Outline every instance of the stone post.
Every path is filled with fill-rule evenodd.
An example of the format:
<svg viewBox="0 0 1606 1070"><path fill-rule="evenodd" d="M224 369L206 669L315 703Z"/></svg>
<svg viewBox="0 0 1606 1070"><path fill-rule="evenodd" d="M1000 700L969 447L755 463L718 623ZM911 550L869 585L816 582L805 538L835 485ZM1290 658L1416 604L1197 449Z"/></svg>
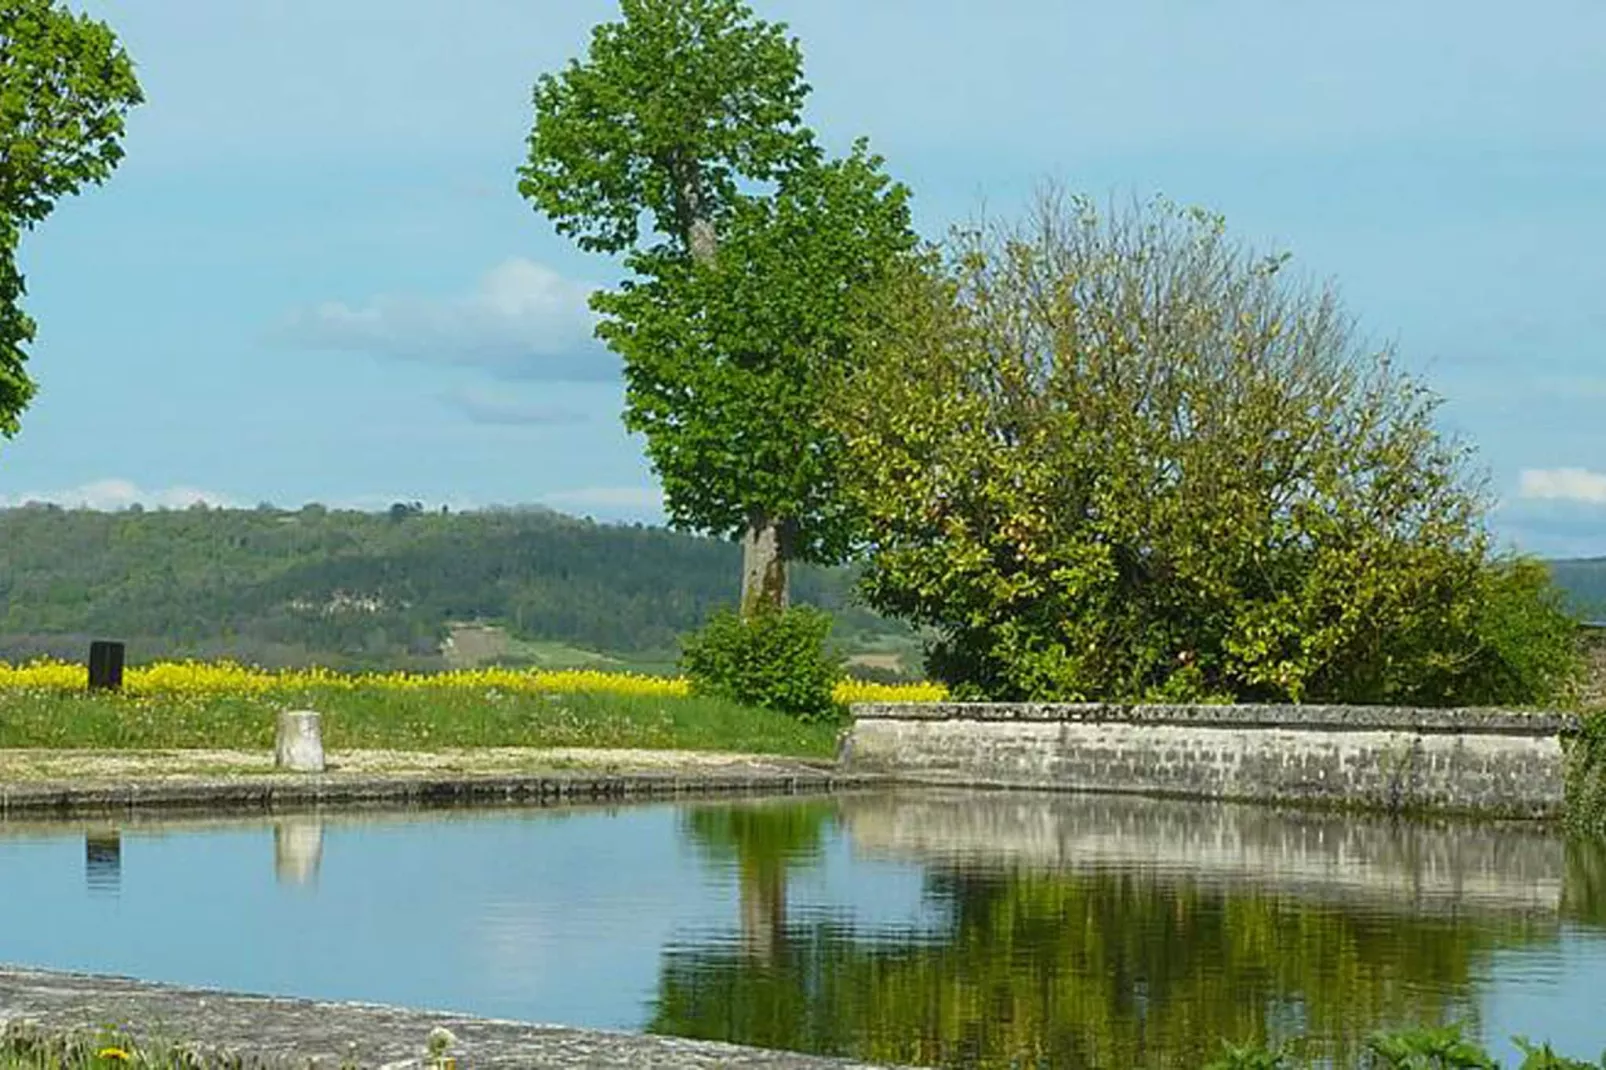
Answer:
<svg viewBox="0 0 1606 1070"><path fill-rule="evenodd" d="M320 713L308 710L289 710L279 712L276 745L276 764L280 769L295 772L322 773L326 767L321 739Z"/></svg>

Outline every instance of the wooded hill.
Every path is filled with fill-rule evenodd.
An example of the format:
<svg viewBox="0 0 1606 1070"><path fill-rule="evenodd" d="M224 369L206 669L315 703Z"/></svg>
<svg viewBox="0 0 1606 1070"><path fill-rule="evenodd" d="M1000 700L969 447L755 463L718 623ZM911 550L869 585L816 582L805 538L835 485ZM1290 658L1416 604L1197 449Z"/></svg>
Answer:
<svg viewBox="0 0 1606 1070"><path fill-rule="evenodd" d="M1548 562L1558 585L1566 592L1570 608L1588 621L1606 622L1606 558L1556 560Z"/></svg>
<svg viewBox="0 0 1606 1070"><path fill-rule="evenodd" d="M123 638L134 661L176 656L229 657L270 666L315 662L345 668L430 668L478 662L564 666L611 661L625 668L670 670L680 636L737 595L739 549L730 543L636 525L604 525L537 508L445 514L403 505L379 514L306 507L294 512L270 509L99 512L32 506L0 511L0 661L45 654L82 659L90 637ZM827 608L837 617L835 637L871 675L918 674L918 642L910 630L854 604L849 571L801 567L794 574L794 600ZM1575 610L1589 619L1606 620L1606 558L1551 563Z"/></svg>
<svg viewBox="0 0 1606 1070"><path fill-rule="evenodd" d="M457 660L564 665L586 663L605 653L635 668L671 668L681 634L698 626L715 607L735 603L740 552L734 544L637 525L602 525L540 508L448 514L401 506L379 514L306 507L298 511L206 509L100 512L33 505L0 512L0 661L47 654L83 659L90 637L124 639L132 661L178 656L228 657L270 666L316 662L346 668L438 668L456 648ZM868 663L892 671L901 653L912 671L918 646L909 630L852 604L852 577L846 571L802 567L794 573L794 600L827 608L838 619L834 637Z"/></svg>

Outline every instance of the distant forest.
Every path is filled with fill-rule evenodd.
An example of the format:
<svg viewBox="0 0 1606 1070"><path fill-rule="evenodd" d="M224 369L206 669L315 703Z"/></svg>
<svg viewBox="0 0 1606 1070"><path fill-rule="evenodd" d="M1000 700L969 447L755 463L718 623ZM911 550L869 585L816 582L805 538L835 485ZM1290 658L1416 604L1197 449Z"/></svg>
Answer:
<svg viewBox="0 0 1606 1070"><path fill-rule="evenodd" d="M0 511L0 661L46 654L83 659L91 636L126 640L131 662L176 656L225 657L271 666L318 663L347 668L436 668L452 622L498 625L516 640L557 643L662 667L674 662L680 635L695 628L718 606L735 604L739 585L739 550L734 544L637 525L604 525L539 508L447 514L400 503L385 514L339 511L312 505L293 512L270 508L100 512L35 505ZM793 600L826 608L836 616L835 638L847 649L915 648L912 632L853 603L853 576L845 570L799 567L794 570Z"/></svg>
<svg viewBox="0 0 1606 1070"><path fill-rule="evenodd" d="M322 507L99 512L35 505L0 511L0 660L16 661L41 654L83 659L90 638L125 639L133 662L174 656L225 657L270 666L316 663L345 668L439 668L447 663L441 648L454 624L495 625L514 643L494 661L531 664L531 644L558 645L580 664L587 653L607 655L631 667L670 668L681 636L737 596L739 549L731 543L637 525L601 524L537 508L450 514L399 503L385 514L330 510ZM850 570L800 567L794 571L794 600L830 610L836 617L835 639L849 652L868 652L866 675L918 672L918 640L909 629L855 604ZM1606 620L1605 558L1550 563L1573 608L1587 619Z"/></svg>
<svg viewBox="0 0 1606 1070"><path fill-rule="evenodd" d="M1558 560L1548 562L1557 583L1566 593L1570 608L1588 621L1606 622L1606 558Z"/></svg>

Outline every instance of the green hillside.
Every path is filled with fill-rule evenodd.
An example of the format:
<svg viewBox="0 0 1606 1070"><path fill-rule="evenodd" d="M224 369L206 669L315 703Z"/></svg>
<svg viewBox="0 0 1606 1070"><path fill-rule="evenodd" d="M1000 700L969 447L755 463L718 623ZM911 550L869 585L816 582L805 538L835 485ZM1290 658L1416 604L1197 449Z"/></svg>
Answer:
<svg viewBox="0 0 1606 1070"><path fill-rule="evenodd" d="M1559 560L1548 562L1558 585L1567 592L1570 607L1588 620L1606 621L1606 558Z"/></svg>
<svg viewBox="0 0 1606 1070"><path fill-rule="evenodd" d="M386 515L306 507L296 513L272 509L98 512L31 506L0 511L0 660L45 654L83 658L89 637L124 638L134 661L176 656L229 657L269 665L320 663L346 667L428 667L489 661L560 666L607 663L662 670L673 662L679 635L697 626L714 607L735 602L740 551L729 543L640 526L604 525L540 509L447 514L397 507ZM853 605L848 572L802 567L795 574L794 598L837 614L837 637L865 663L912 669L917 643L908 630Z"/></svg>
<svg viewBox="0 0 1606 1070"><path fill-rule="evenodd" d="M489 662L560 667L594 665L661 671L673 666L678 637L735 597L739 551L733 544L636 525L603 525L538 508L450 514L400 508L380 514L307 507L294 512L271 509L98 512L33 506L0 511L0 661L45 654L82 659L92 636L125 639L135 661L177 656L229 657L271 666L319 663L345 668L432 668ZM795 600L828 608L837 616L836 636L868 675L918 673L918 641L908 629L854 605L849 572L804 567L795 571ZM1550 563L1572 606L1588 619L1606 620L1606 558Z"/></svg>

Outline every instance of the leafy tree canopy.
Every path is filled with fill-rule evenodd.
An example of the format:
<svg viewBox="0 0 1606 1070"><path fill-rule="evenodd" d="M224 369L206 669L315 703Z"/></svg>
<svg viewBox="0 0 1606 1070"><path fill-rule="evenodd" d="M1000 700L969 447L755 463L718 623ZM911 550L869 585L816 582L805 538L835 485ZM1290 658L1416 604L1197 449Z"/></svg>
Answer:
<svg viewBox="0 0 1606 1070"><path fill-rule="evenodd" d="M123 156L121 143L127 111L144 100L131 61L108 27L53 0L0 0L0 435L15 435L19 417L36 390L24 367L27 356L24 346L35 337L35 324L20 307L26 283L15 261L21 234L46 218L60 198L77 193L84 185L104 183Z"/></svg>
<svg viewBox="0 0 1606 1070"><path fill-rule="evenodd" d="M1546 701L1575 667L1573 632L1540 571L1492 558L1482 523L1485 502L1466 448L1435 430L1436 397L1357 337L1334 292L1289 282L1280 257L1260 258L1227 238L1220 218L1162 203L1102 217L1088 201L1048 195L1028 225L959 234L949 252L901 279L877 320L869 365L841 393L833 419L845 437L854 502L867 513L873 542L865 590L875 608L940 630L929 668L964 694L1001 698L1327 700L1387 703ZM1546 650L1513 650L1515 635Z"/></svg>
<svg viewBox="0 0 1606 1070"><path fill-rule="evenodd" d="M905 188L891 183L862 142L845 158L788 174L773 197L744 199L734 203L716 262L705 264L663 252L646 252L631 259L638 276L616 293L600 293L592 303L605 317L598 334L625 359L628 428L645 433L650 457L663 482L670 515L675 525L737 538L756 514L788 520L787 556L826 564L842 560L853 538L853 516L839 491L842 457L839 437L818 418L832 374L852 359L853 336L849 326L866 296L884 283L897 258L913 247Z"/></svg>
<svg viewBox="0 0 1606 1070"><path fill-rule="evenodd" d="M520 191L565 234L589 251L617 253L638 245L641 214L648 214L657 230L688 251L694 222L720 222L732 207L743 182L765 181L816 155L812 133L801 124L801 106L810 88L802 79L802 51L782 26L753 19L751 10L736 0L621 0L622 20L596 26L586 61L573 60L561 73L542 75L534 92L535 114L527 164L520 169Z"/></svg>

